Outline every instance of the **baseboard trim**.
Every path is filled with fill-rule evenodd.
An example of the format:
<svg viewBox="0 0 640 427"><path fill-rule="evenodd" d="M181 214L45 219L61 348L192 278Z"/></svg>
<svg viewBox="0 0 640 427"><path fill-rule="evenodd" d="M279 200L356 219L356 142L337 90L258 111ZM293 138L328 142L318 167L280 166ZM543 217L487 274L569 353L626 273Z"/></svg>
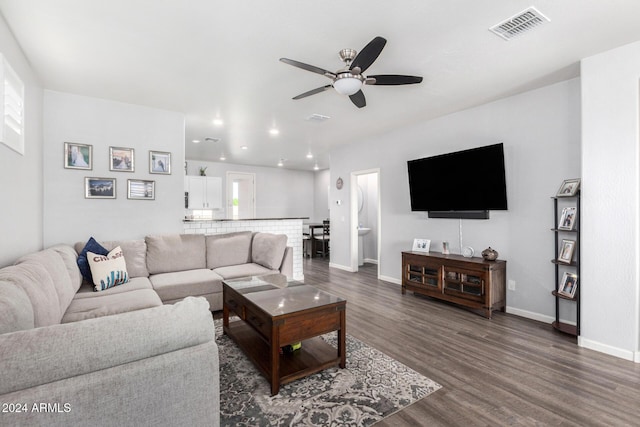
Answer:
<svg viewBox="0 0 640 427"><path fill-rule="evenodd" d="M376 264L376 265L378 264L378 260L377 259L373 259L365 258L362 260L366 263Z"/></svg>
<svg viewBox="0 0 640 427"><path fill-rule="evenodd" d="M616 357L627 360L632 361L636 363L640 363L640 352L636 352L623 349L615 347L592 340L587 339L579 335L578 340L578 346L596 351Z"/></svg>
<svg viewBox="0 0 640 427"><path fill-rule="evenodd" d="M533 320L539 321L545 323L551 324L556 318L538 313L507 306L506 309L506 313L515 315Z"/></svg>
<svg viewBox="0 0 640 427"><path fill-rule="evenodd" d="M350 266L346 266L330 262L329 265L330 268L334 268L350 272L354 272L354 271Z"/></svg>
<svg viewBox="0 0 640 427"><path fill-rule="evenodd" d="M389 282L397 285L401 285L401 280L389 276L379 275L378 279L382 281Z"/></svg>

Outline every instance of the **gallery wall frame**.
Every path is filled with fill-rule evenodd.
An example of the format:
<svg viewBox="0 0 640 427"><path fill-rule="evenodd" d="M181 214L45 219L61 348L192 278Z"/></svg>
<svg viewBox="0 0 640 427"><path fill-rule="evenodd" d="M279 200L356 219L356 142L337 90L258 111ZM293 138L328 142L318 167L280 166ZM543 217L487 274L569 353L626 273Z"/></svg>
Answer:
<svg viewBox="0 0 640 427"><path fill-rule="evenodd" d="M71 142L64 142L64 167L67 169L92 170L93 156L93 146L89 144L83 144Z"/></svg>

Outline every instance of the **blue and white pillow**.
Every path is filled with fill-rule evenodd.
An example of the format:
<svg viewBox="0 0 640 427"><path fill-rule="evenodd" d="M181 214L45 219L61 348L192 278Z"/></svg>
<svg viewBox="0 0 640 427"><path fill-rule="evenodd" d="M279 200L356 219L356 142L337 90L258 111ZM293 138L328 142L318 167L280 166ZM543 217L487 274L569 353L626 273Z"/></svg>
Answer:
<svg viewBox="0 0 640 427"><path fill-rule="evenodd" d="M122 249L118 246L106 255L95 254L91 252L87 252L87 257L93 278L94 290L101 291L123 284L129 281L129 277L127 271Z"/></svg>
<svg viewBox="0 0 640 427"><path fill-rule="evenodd" d="M88 283L93 283L93 280L89 264L87 258L87 253L90 252L100 255L106 255L110 252L101 245L91 236L80 253L77 259L77 263L83 277Z"/></svg>

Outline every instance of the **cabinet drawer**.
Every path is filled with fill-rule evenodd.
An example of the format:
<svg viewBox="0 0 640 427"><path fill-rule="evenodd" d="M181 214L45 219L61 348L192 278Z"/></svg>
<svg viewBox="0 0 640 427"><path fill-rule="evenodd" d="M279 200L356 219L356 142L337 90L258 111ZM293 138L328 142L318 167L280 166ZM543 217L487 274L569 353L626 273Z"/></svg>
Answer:
<svg viewBox="0 0 640 427"><path fill-rule="evenodd" d="M245 306L245 316L244 320L249 324L266 339L269 340L271 333L271 326L269 318L263 313L257 310L253 310L250 306Z"/></svg>

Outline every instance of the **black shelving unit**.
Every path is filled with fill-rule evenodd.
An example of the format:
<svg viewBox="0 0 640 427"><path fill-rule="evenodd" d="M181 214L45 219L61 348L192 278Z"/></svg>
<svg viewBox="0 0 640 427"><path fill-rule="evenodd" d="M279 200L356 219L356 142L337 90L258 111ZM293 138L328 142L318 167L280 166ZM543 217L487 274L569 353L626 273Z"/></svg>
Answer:
<svg viewBox="0 0 640 427"><path fill-rule="evenodd" d="M555 267L555 290L551 292L555 298L555 320L552 324L553 328L564 333L575 336L580 336L580 225L580 192L578 191L575 196L563 197L553 197L554 207L554 227L552 230L555 235L555 257L551 261ZM574 200L576 205L576 216L572 230L559 229L559 222L560 214L559 209L559 199L566 200ZM561 284L561 273L572 269L578 277L576 292L572 298L558 292ZM560 241L566 237L575 237L574 260L570 263L564 263L558 261L560 250ZM562 300L574 302L576 305L576 325L565 323L560 321L560 305Z"/></svg>

